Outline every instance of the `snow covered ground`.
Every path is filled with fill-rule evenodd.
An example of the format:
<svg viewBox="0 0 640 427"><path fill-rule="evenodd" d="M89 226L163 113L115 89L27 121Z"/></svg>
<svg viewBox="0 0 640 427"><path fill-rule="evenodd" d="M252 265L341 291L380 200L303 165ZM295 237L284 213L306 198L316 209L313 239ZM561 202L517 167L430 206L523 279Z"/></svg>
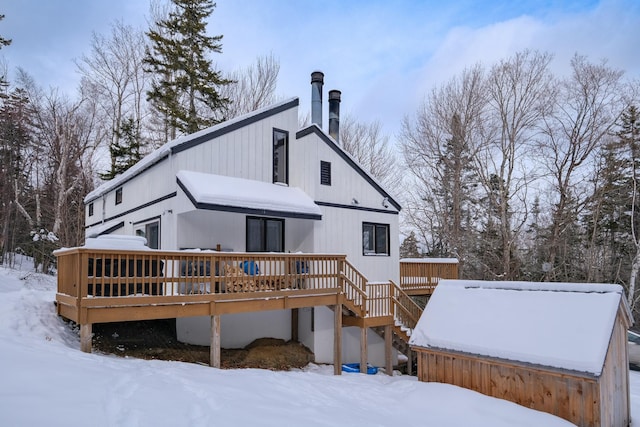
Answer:
<svg viewBox="0 0 640 427"><path fill-rule="evenodd" d="M458 426L565 426L571 424L556 417L460 388L442 384L418 382L415 377L403 376L348 374L333 376L333 367L312 365L303 370L291 372L275 372L264 370L221 370L189 363L127 359L109 355L80 353L78 331L72 331L56 316L54 308L55 278L26 272L0 268L0 426L224 426L229 425L280 426L382 426L405 425ZM631 372L632 415L640 416L640 373Z"/></svg>

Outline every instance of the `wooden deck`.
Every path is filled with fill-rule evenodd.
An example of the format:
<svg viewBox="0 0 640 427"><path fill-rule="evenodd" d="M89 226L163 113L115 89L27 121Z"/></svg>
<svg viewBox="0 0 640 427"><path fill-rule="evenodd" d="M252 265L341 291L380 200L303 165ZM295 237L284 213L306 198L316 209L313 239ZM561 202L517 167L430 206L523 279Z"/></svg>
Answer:
<svg viewBox="0 0 640 427"><path fill-rule="evenodd" d="M407 295L431 295L441 279L458 279L458 260L453 258L418 258L414 259L404 259L400 261L400 287Z"/></svg>
<svg viewBox="0 0 640 427"><path fill-rule="evenodd" d="M220 367L220 315L256 311L291 309L318 306L330 306L336 314L334 321L334 359L335 373L339 375L341 364L341 327L350 325L361 327L361 367L366 370L366 327L385 327L387 347L387 372L391 372L391 335L395 332L409 339L407 331L414 327L422 311L395 283L371 283L347 261L345 255L284 254L166 251L133 251L74 248L57 251L58 265L58 291L56 297L58 314L79 324L82 350L91 352L91 324L96 323L201 316L210 316L212 324L211 349L211 365Z"/></svg>

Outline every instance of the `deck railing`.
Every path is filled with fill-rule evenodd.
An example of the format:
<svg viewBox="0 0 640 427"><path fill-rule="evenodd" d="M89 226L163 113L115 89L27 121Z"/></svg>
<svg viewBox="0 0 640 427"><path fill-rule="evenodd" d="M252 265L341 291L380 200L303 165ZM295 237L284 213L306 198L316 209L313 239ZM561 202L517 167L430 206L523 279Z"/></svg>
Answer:
<svg viewBox="0 0 640 427"><path fill-rule="evenodd" d="M458 279L458 260L454 258L416 258L414 259L402 259L400 262L400 288L407 293L411 295L430 295L435 289L438 283L442 279Z"/></svg>
<svg viewBox="0 0 640 427"><path fill-rule="evenodd" d="M55 252L58 259L58 293L74 297L79 297L170 296L205 294L221 294L287 290L340 288L341 284L340 267L345 259L344 255L237 253L223 252L145 251L75 248Z"/></svg>
<svg viewBox="0 0 640 427"><path fill-rule="evenodd" d="M342 293L344 306L361 318L378 318L389 317L410 329L414 327L422 311L404 291L392 282L372 283L341 255L286 253L249 253L202 251L115 250L84 248L58 250L58 303L78 311L78 319L83 308L139 306L178 306L191 303L201 303L253 299L269 299L268 292L275 298L286 296L307 296ZM451 270L446 270L438 263L402 263L409 266L410 277L455 277Z"/></svg>
<svg viewBox="0 0 640 427"><path fill-rule="evenodd" d="M405 293L398 285L391 281L390 284L390 291L392 296L391 300L393 305L393 312L394 318L399 324L408 329L413 330L421 316L423 311L410 296Z"/></svg>

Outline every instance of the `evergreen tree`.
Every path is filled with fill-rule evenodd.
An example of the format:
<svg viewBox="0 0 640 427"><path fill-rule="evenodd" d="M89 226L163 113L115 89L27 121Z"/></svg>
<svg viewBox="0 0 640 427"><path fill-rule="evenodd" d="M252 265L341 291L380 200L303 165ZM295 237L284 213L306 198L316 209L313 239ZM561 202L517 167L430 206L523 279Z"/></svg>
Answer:
<svg viewBox="0 0 640 427"><path fill-rule="evenodd" d="M399 254L400 252L400 258L418 258L422 257L418 246L418 242L414 231L411 231L409 235L405 238L400 247Z"/></svg>
<svg viewBox="0 0 640 427"><path fill-rule="evenodd" d="M110 180L114 178L118 175L124 172L134 165L143 157L140 131L140 127L135 122L133 118L130 117L122 123L116 139L114 140L109 148L111 160L111 169L106 173L100 174L100 177L105 180Z"/></svg>
<svg viewBox="0 0 640 427"><path fill-rule="evenodd" d="M210 53L220 53L222 35L214 36L206 36L206 20L211 14L216 5L210 0L172 0L175 9L169 13L168 18L158 21L156 29L150 29L147 34L151 41L151 50L147 49L144 61L147 71L155 74L151 90L147 92L148 98L156 110L164 117L168 138L174 139L177 131L188 134L220 122L229 100L219 94L219 88L232 82L223 78L220 72L215 70L211 60L206 57Z"/></svg>

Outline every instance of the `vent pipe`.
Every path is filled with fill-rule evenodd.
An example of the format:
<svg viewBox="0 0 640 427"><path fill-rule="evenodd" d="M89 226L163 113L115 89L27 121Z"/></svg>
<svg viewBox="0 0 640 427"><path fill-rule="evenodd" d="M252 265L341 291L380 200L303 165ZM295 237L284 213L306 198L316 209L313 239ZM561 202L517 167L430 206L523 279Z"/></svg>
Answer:
<svg viewBox="0 0 640 427"><path fill-rule="evenodd" d="M319 71L314 71L311 75L312 94L311 95L312 104L311 107L311 120L312 124L316 124L322 129L322 98L323 84L324 74Z"/></svg>
<svg viewBox="0 0 640 427"><path fill-rule="evenodd" d="M337 90L330 90L329 93L329 135L339 144L339 119L340 113L341 91Z"/></svg>

